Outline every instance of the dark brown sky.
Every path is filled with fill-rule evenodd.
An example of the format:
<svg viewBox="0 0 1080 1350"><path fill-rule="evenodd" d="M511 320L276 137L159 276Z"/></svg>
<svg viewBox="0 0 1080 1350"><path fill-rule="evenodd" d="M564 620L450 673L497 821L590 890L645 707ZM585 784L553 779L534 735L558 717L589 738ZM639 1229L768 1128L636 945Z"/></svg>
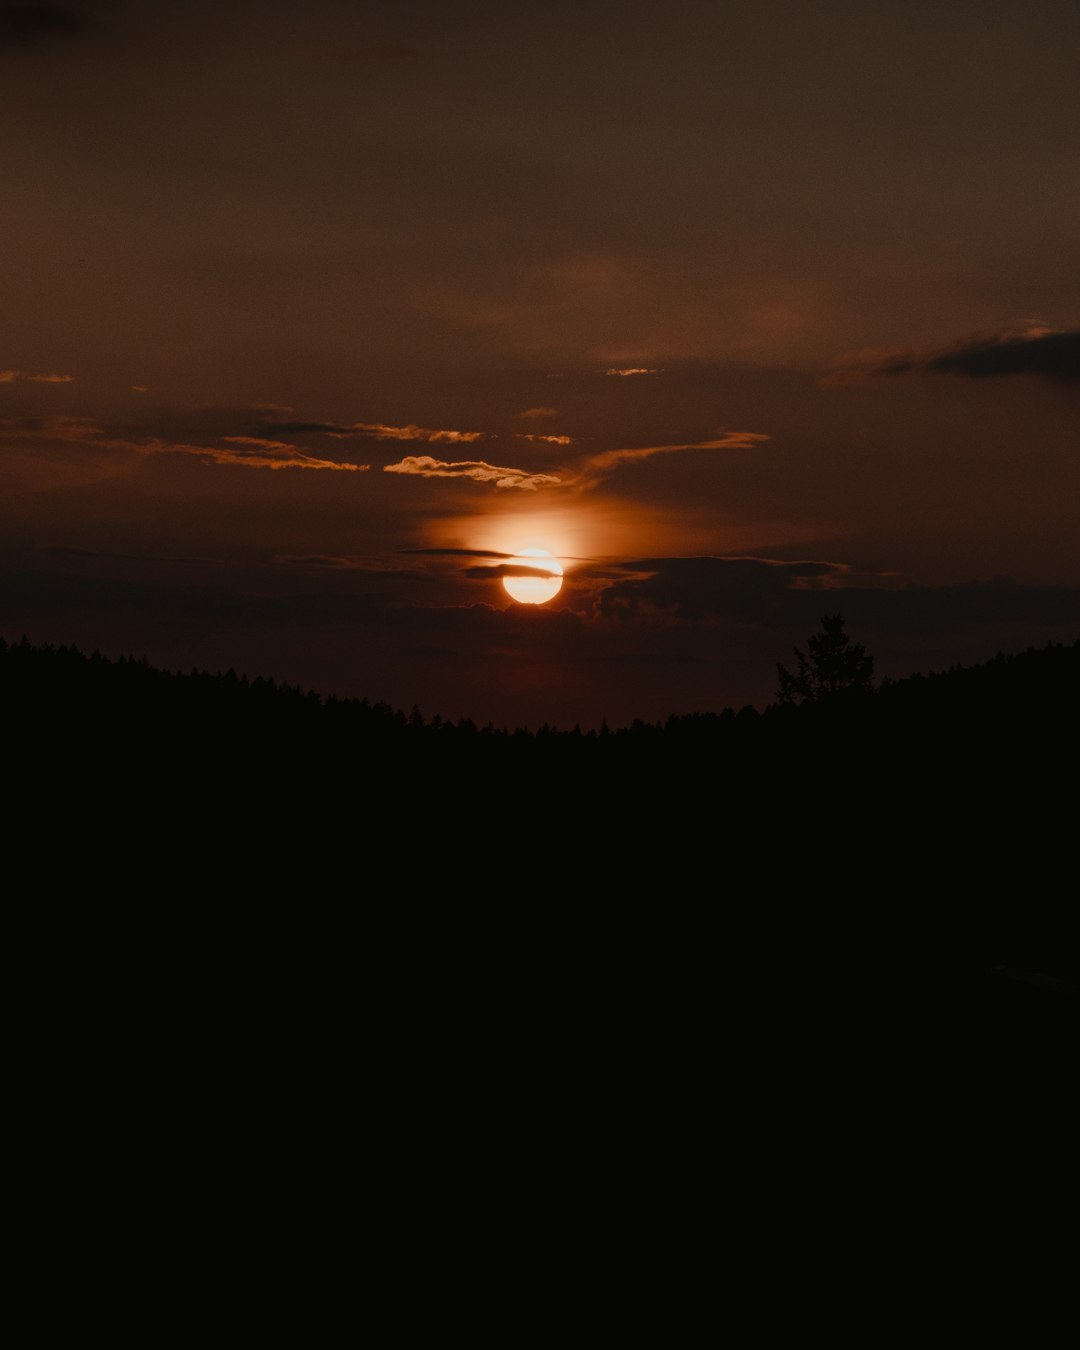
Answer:
<svg viewBox="0 0 1080 1350"><path fill-rule="evenodd" d="M230 666L481 720L618 720L769 698L791 644L837 608L892 674L1080 633L1080 173L1080 103L1074 89L1080 10L1072 0L993 3L557 3L531 9L484 3L114 4L0 4L0 632L145 654L162 664ZM521 609L480 569L529 544L566 557L567 586L546 610Z"/></svg>

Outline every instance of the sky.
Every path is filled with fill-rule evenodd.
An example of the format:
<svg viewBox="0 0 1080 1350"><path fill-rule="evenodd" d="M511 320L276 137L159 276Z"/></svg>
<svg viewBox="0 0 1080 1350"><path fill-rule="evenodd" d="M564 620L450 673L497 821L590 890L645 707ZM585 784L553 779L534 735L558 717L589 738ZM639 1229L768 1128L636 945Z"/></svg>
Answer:
<svg viewBox="0 0 1080 1350"><path fill-rule="evenodd" d="M102 3L0 4L0 634L149 657L157 665L239 670L480 723L589 725L771 701L778 663L834 612L892 676L1080 636L1080 102L1074 85L1080 9L1074 1L675 0L663 6L589 0L540 6L340 0ZM556 556L565 584L545 606L514 603L501 582L526 547Z"/></svg>

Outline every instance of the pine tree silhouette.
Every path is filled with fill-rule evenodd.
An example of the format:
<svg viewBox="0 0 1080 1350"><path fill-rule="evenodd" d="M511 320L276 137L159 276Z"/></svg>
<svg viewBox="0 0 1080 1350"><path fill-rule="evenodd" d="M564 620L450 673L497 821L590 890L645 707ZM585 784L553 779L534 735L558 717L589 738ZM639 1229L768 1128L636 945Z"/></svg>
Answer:
<svg viewBox="0 0 1080 1350"><path fill-rule="evenodd" d="M845 619L840 614L822 617L823 633L810 636L808 641L809 655L804 654L798 647L793 649L798 665L797 673L793 674L783 665L777 665L779 679L778 702L783 705L796 705L807 702L817 702L837 694L873 690L873 658L863 645L851 642L844 630Z"/></svg>

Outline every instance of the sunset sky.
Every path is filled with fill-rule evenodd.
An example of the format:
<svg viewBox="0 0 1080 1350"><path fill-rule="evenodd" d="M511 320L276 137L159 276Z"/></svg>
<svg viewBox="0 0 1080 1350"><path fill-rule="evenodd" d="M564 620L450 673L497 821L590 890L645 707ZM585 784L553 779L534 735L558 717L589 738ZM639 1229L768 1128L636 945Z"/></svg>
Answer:
<svg viewBox="0 0 1080 1350"><path fill-rule="evenodd" d="M0 634L145 656L166 667L225 667L480 722L585 725L770 700L779 662L832 611L892 675L1080 636L1080 9L1075 0L673 0L668 5L327 0L113 3L0 4ZM499 577L525 547L556 555L566 582L546 606L515 604Z"/></svg>

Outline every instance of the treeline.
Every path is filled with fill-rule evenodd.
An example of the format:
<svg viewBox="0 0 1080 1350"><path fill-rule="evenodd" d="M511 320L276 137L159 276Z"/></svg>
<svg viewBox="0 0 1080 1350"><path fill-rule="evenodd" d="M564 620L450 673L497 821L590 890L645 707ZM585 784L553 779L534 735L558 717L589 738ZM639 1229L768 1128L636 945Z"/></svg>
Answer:
<svg viewBox="0 0 1080 1350"><path fill-rule="evenodd" d="M477 742L524 744L683 745L716 742L766 744L780 737L797 741L805 735L935 728L967 739L974 731L997 741L1005 727L1015 732L1052 725L1062 734L1076 729L1080 715L1080 641L998 656L983 664L882 682L874 691L849 690L798 707L774 703L761 712L752 707L671 715L662 723L636 719L625 727L582 730L545 724L536 729L506 729L465 719L425 718L417 707L407 713L384 702L326 696L268 678L193 669L190 673L167 672L134 657L108 658L96 652L88 656L73 646L32 645L25 638L15 643L0 638L0 695L10 726L25 728L28 719L114 732L162 733L170 729L192 734L227 723L236 731L274 726L283 732L326 733L374 742L471 745Z"/></svg>

